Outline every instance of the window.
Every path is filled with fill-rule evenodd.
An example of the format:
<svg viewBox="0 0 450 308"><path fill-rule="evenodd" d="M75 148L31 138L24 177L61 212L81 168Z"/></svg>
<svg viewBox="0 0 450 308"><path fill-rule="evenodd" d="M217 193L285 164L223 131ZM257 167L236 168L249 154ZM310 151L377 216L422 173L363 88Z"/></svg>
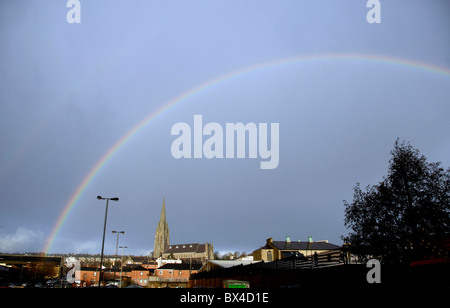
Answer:
<svg viewBox="0 0 450 308"><path fill-rule="evenodd" d="M143 271L141 271L140 274L140 276L143 276Z"/></svg>
<svg viewBox="0 0 450 308"><path fill-rule="evenodd" d="M272 251L267 251L267 261L272 261Z"/></svg>

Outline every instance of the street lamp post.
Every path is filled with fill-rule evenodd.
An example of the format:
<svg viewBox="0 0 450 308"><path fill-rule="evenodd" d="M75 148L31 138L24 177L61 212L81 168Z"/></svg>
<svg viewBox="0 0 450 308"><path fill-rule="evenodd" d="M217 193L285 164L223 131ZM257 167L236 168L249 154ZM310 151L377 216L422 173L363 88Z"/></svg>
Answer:
<svg viewBox="0 0 450 308"><path fill-rule="evenodd" d="M123 260L123 254L124 248L127 248L127 246L120 246L121 249L122 247L122 258L121 265L120 280L120 288L122 288L122 276Z"/></svg>
<svg viewBox="0 0 450 308"><path fill-rule="evenodd" d="M123 234L126 232L122 231L117 231L113 230L112 233L117 233L116 249L116 253L114 265L114 281L115 283L116 271L116 266L118 255L118 248L119 234Z"/></svg>
<svg viewBox="0 0 450 308"><path fill-rule="evenodd" d="M100 196L97 196L97 199L100 200L104 200L106 199L106 207L104 225L103 235L102 246L101 256L100 267L99 286L99 287L101 286L102 276L102 267L104 247L105 235L106 230L107 216L109 200L115 201L119 201L119 198L115 197L113 198L104 198Z"/></svg>
<svg viewBox="0 0 450 308"><path fill-rule="evenodd" d="M113 230L112 233L115 234L115 233L117 234L116 249L116 258L118 255L118 246L119 234L123 234L126 232L122 231L117 231Z"/></svg>

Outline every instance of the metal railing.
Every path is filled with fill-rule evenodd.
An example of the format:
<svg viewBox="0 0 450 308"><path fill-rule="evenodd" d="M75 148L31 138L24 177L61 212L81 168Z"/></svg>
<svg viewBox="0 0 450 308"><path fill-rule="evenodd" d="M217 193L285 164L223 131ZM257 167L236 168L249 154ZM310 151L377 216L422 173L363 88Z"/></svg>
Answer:
<svg viewBox="0 0 450 308"><path fill-rule="evenodd" d="M297 259L289 260L284 259L275 261L275 267L278 269L308 269L328 267L344 264L343 256L341 250L327 253L321 254L316 254L309 256L302 260Z"/></svg>

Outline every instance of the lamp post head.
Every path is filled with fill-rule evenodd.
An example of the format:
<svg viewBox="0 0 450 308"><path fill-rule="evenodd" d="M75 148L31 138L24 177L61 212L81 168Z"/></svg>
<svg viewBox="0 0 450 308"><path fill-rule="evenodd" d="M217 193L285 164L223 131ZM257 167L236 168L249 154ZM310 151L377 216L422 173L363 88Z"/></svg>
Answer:
<svg viewBox="0 0 450 308"><path fill-rule="evenodd" d="M100 200L108 199L114 201L119 201L119 198L118 197L110 198L105 198L101 196L97 196L97 199Z"/></svg>

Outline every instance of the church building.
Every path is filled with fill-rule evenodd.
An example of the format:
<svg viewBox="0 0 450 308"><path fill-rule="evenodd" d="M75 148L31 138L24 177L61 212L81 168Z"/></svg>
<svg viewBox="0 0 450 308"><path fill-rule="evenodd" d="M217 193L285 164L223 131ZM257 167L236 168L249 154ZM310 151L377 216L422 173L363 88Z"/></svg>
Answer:
<svg viewBox="0 0 450 308"><path fill-rule="evenodd" d="M165 198L163 198L163 201L161 213L160 220L157 226L155 235L154 246L154 257L155 259L161 257L164 252L169 246L170 239L169 238L169 229L168 224L166 220L165 205Z"/></svg>
<svg viewBox="0 0 450 308"><path fill-rule="evenodd" d="M163 201L160 219L156 229L154 245L154 258L156 259L160 257L163 259L176 259L189 262L194 261L201 261L203 262L214 259L214 251L213 244L206 242L205 244L193 243L170 245L169 228L166 218L165 207L165 197Z"/></svg>

